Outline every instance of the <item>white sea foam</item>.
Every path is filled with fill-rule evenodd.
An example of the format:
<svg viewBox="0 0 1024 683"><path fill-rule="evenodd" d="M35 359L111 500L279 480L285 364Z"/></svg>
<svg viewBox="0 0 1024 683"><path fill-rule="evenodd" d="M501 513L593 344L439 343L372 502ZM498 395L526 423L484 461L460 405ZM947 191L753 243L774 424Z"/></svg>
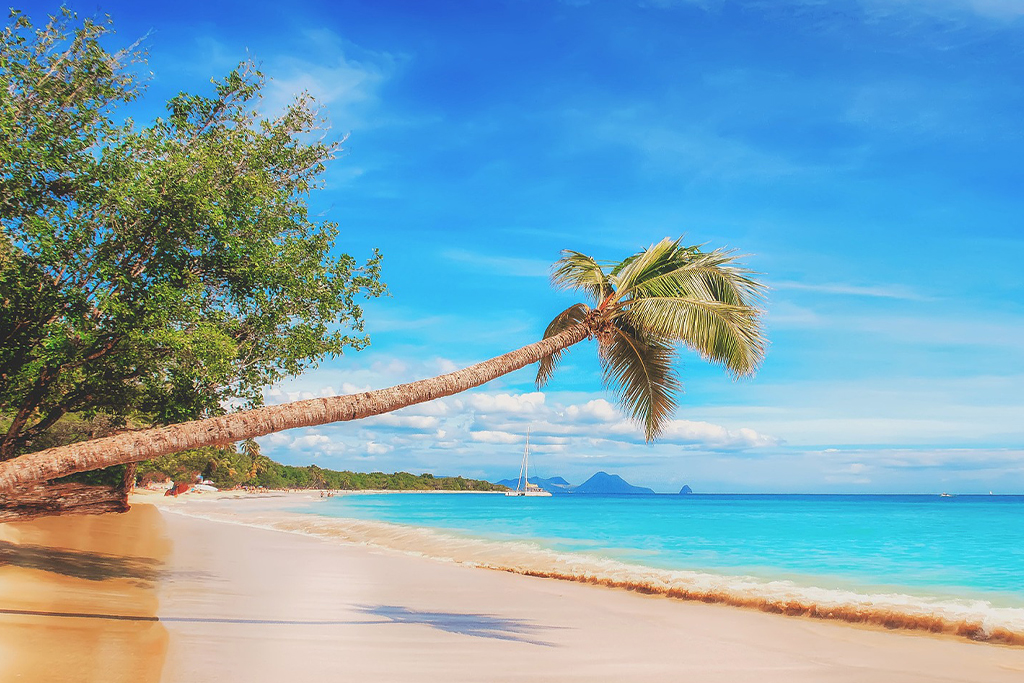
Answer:
<svg viewBox="0 0 1024 683"><path fill-rule="evenodd" d="M695 571L660 569L582 553L557 552L527 541L493 541L435 529L383 522L321 516L281 511L253 511L243 514L218 508L204 510L175 507L169 511L205 519L294 533L482 568L592 584L681 599L733 605L789 615L841 620L893 628L920 630L1024 646L1024 609L995 606L985 600L928 598L895 592L870 594L848 590L801 585L787 580L767 580L750 576L734 576Z"/></svg>

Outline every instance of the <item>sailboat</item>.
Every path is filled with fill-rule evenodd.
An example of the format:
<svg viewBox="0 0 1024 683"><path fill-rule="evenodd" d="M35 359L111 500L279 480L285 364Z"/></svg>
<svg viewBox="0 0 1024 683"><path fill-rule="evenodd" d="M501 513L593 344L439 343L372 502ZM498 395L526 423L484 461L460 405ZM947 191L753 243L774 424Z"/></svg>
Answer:
<svg viewBox="0 0 1024 683"><path fill-rule="evenodd" d="M544 490L539 486L528 481L528 465L530 449L529 444L529 431L528 429L525 448L521 465L521 470L516 489L505 493L506 496L529 496L533 497L552 496L550 492Z"/></svg>

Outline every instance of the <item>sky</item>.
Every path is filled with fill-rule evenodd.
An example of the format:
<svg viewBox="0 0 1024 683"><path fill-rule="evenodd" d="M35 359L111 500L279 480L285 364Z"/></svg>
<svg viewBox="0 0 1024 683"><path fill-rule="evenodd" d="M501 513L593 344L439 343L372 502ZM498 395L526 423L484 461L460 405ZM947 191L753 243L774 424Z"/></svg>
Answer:
<svg viewBox="0 0 1024 683"><path fill-rule="evenodd" d="M263 106L271 112L305 90L318 99L344 149L309 204L318 217L341 224L337 250L364 259L380 247L390 296L364 306L371 345L267 390L267 403L384 387L449 371L537 341L552 316L577 300L549 286L549 267L565 248L616 261L670 235L694 244L735 249L770 288L764 310L770 349L757 377L737 381L684 349L680 357L685 394L665 437L650 445L603 389L592 341L572 349L543 393L534 389L532 366L467 393L375 418L263 437L263 451L282 462L338 469L427 472L496 479L517 476L526 430L532 429L533 472L579 483L600 469L664 493L688 484L697 492L1024 493L1024 31L1024 3L1019 0L548 0L201 2L70 1L67 5L86 17L109 12L124 43L141 38L149 51L148 89L140 110L151 118L178 91L203 92L242 60L254 59L269 77ZM33 1L19 6L37 21L57 6Z"/></svg>

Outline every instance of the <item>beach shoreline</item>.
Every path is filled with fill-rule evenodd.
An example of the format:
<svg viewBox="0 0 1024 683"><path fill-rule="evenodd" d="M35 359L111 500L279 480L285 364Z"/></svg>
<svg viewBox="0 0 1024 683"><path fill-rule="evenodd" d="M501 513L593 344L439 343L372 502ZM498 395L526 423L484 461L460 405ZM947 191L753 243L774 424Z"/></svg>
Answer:
<svg viewBox="0 0 1024 683"><path fill-rule="evenodd" d="M667 600L634 592L493 571L299 533L220 522L198 516L217 508L234 514L241 508L227 495L163 500L142 493L129 515L55 519L33 536L22 528L37 522L0 526L6 548L67 545L76 533L78 550L102 557L140 558L140 537L154 548L169 541L163 552L147 551L161 569L134 580L136 616L155 614L160 620L119 622L121 644L139 638L143 627L164 630L163 649L151 649L130 667L160 673L143 681L333 679L341 675L369 680L677 680L683 672L704 681L1004 681L1016 680L1024 671L1024 649L815 619L795 618L692 601ZM69 638L66 618L9 614L0 614L0 653L32 645L34 660L49 662L50 671L87 671L54 640L24 640L25 630ZM45 611L87 612L80 600L92 600L92 607L124 603L125 577L78 577L78 599L66 591L54 594ZM32 571L39 586L67 579L43 566L28 569L16 559L0 567L0 586L10 587L13 573ZM297 499L286 493L242 496L272 511ZM88 638L110 629L99 620L79 617ZM13 677L10 663L1 680L62 680L52 678ZM115 680L107 676L68 677L63 680Z"/></svg>
<svg viewBox="0 0 1024 683"><path fill-rule="evenodd" d="M788 616L840 622L885 630L901 630L1013 646L1024 644L1024 611L1018 607L994 605L980 598L968 599L956 594L941 596L910 592L903 586L860 586L838 587L830 577L801 576L798 580L693 569L668 569L617 560L605 554L580 551L563 552L544 547L527 539L489 538L454 528L436 528L415 523L335 516L329 504L319 515L315 504L304 510L295 504L317 502L318 496L295 497L266 495L261 505L255 497L245 507L232 508L201 496L159 501L165 508L211 520L313 536L330 542L354 544L474 567L534 577L581 583L689 602L717 604Z"/></svg>

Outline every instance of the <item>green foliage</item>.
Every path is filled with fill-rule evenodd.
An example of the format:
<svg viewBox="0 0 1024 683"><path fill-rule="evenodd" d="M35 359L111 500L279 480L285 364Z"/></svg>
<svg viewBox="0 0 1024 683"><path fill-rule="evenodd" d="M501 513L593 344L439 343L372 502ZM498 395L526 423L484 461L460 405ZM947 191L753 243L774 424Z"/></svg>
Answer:
<svg viewBox="0 0 1024 683"><path fill-rule="evenodd" d="M99 411L86 414L80 413L65 415L37 439L36 445L41 449L64 445L80 441L107 436L123 430L137 427L138 423L124 415L110 415ZM121 486L127 465L117 465L110 467L74 474L54 480L58 482L66 482L70 481L92 485ZM11 421L10 416L0 416L0 433L8 429Z"/></svg>
<svg viewBox="0 0 1024 683"><path fill-rule="evenodd" d="M231 448L205 448L161 457L140 464L138 473L141 478L159 472L178 482L190 482L198 473L221 488L230 488L237 485L260 486L277 489L287 488L349 490L390 490L503 491L505 487L478 480L455 477L435 477L430 474L415 475L405 472L386 474L381 472L361 473L324 469L314 465L303 467L284 465L257 453L255 458Z"/></svg>
<svg viewBox="0 0 1024 683"><path fill-rule="evenodd" d="M148 474L157 473L163 474L178 482L192 482L197 475L215 482L217 486L227 488L249 481L249 473L251 465L251 458L230 448L207 447L165 456L138 464L138 477L144 477Z"/></svg>
<svg viewBox="0 0 1024 683"><path fill-rule="evenodd" d="M204 94L181 93L167 104L167 116L140 128L122 110L141 95L138 77L129 67L144 57L134 46L110 53L111 22L80 21L66 9L38 30L16 10L0 38L0 301L0 412L8 417L6 433L0 435L0 460L41 447L43 436L67 413L79 411L138 416L155 425L220 414L224 405L256 406L266 385L315 365L323 358L366 346L359 298L383 294L378 253L362 264L348 254L333 254L338 225L311 220L306 203L338 145L324 141L324 123L305 94L274 118L258 114L263 74L244 63Z"/></svg>
<svg viewBox="0 0 1024 683"><path fill-rule="evenodd" d="M648 442L662 432L672 416L681 384L673 368L679 344L691 349L708 361L722 364L736 377L753 374L763 359L766 349L759 306L763 286L752 278L752 273L736 264L735 254L720 249L705 253L698 247L681 245L680 240L666 239L618 263L601 263L581 253L566 250L553 269L552 281L557 287L585 292L593 302L593 307L578 303L559 314L545 330L545 339L581 323L587 323L598 344L605 385L616 393L623 408L643 426ZM558 352L541 361L536 381L539 388L549 380L562 354Z"/></svg>

